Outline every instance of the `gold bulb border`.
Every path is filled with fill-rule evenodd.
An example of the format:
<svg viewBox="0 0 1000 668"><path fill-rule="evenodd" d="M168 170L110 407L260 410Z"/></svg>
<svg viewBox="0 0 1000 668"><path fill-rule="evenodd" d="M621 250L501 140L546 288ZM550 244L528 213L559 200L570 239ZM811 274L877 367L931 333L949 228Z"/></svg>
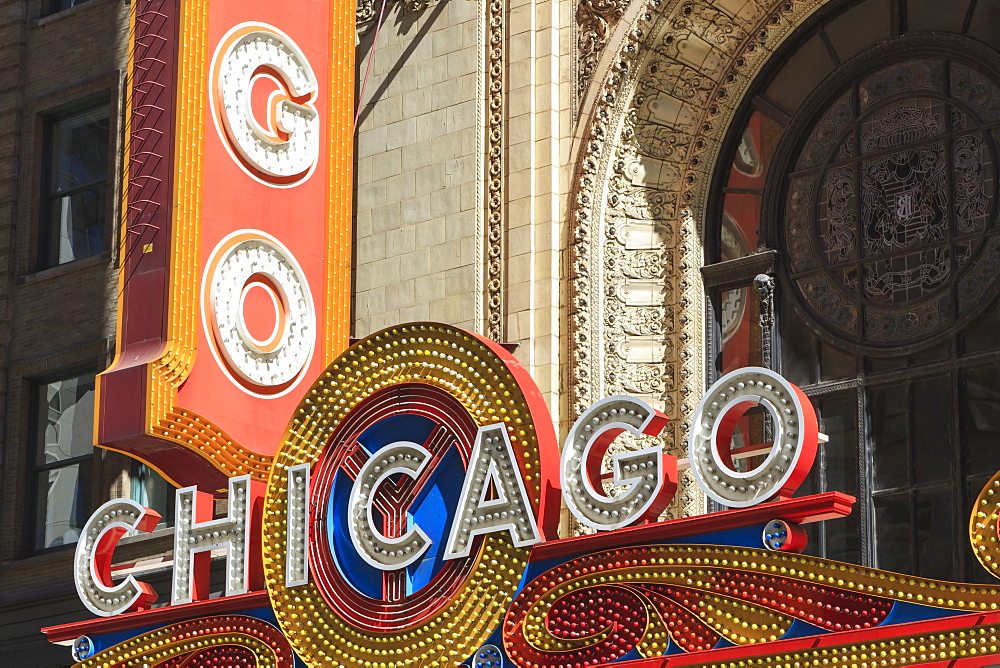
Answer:
<svg viewBox="0 0 1000 668"><path fill-rule="evenodd" d="M542 575L517 596L505 623L505 644L522 641L538 651L568 655L596 646L608 636L607 631L571 640L552 636L547 621L549 613L563 597L585 588L598 587L627 589L643 600L642 585L659 584L699 592L700 600L697 606L682 606L727 640L739 646L776 641L788 630L792 617L736 596L728 596L711 589L715 575L722 570L768 575L791 581L887 600L967 612L992 612L1000 610L1000 586L973 585L914 577L803 555L727 546L675 545L625 548L592 554L573 561L573 577ZM647 604L649 624L637 647L644 656L660 656L665 648L661 638L667 627L656 609ZM523 609L521 620L517 622L518 608Z"/></svg>
<svg viewBox="0 0 1000 668"><path fill-rule="evenodd" d="M301 401L271 468L263 519L263 548L265 580L278 623L302 660L314 667L335 665L363 668L392 668L400 665L453 666L472 654L494 631L512 599L527 564L530 548L514 548L506 534L486 536L469 574L450 602L433 615L407 629L381 634L357 628L330 609L314 584L285 587L287 468L304 463L315 466L337 424L359 403L380 390L400 384L422 383L443 389L464 406L478 426L503 422L515 447L528 496L537 517L541 496L539 443L528 401L511 369L484 341L460 329L435 323L417 323L389 328L368 337L341 354L325 371Z"/></svg>
<svg viewBox="0 0 1000 668"><path fill-rule="evenodd" d="M253 653L258 668L290 668L295 664L291 648L279 630L272 625L259 619L243 616L207 617L175 624L151 631L102 651L83 661L74 664L74 668L115 668L126 665L156 666L171 659L212 647L228 646L245 648Z"/></svg>

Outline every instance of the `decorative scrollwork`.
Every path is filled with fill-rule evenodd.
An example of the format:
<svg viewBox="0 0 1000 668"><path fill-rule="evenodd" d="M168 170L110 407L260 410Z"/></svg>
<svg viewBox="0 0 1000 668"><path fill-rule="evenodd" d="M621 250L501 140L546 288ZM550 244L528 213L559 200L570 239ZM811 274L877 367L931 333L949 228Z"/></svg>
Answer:
<svg viewBox="0 0 1000 668"><path fill-rule="evenodd" d="M502 0L487 0L487 43L485 89L484 93L487 101L486 162L486 238L485 242L486 334L495 341L505 340L503 321L503 286L504 230L502 208L504 199L504 178L505 168L503 162L505 140L504 111L504 54L506 3Z"/></svg>
<svg viewBox="0 0 1000 668"><path fill-rule="evenodd" d="M614 661L635 649L643 656L661 656L670 641L685 651L712 649L721 638L739 646L773 641L783 635L796 619L830 631L857 630L878 626L886 620L895 602L914 602L950 610L977 611L994 610L1000 597L1000 586L963 585L895 574L818 558L746 548L678 545L615 549L578 558L541 575L525 587L510 607L502 629L507 654L521 665L571 666ZM992 530L991 554L997 555L995 532L1000 483L996 478L987 489L996 493L987 504L985 534Z"/></svg>
<svg viewBox="0 0 1000 668"><path fill-rule="evenodd" d="M291 647L280 631L272 625L252 617L229 615L203 618L170 625L150 631L102 651L77 664L75 668L141 666L172 668L176 666L225 665L238 665L262 668L293 668L295 660Z"/></svg>
<svg viewBox="0 0 1000 668"><path fill-rule="evenodd" d="M582 96L591 80L601 53L606 45L611 31L620 19L630 0L580 0L577 9L576 18L578 29L578 60L577 83L578 94Z"/></svg>
<svg viewBox="0 0 1000 668"><path fill-rule="evenodd" d="M356 17L357 24L365 23L374 19L377 15L381 0L357 0ZM408 13L418 12L427 6L426 0L402 0L400 2L403 12Z"/></svg>
<svg viewBox="0 0 1000 668"><path fill-rule="evenodd" d="M781 228L790 263L786 265L806 314L845 343L872 352L929 346L974 316L974 302L962 298L965 291L982 296L1000 290L1000 283L983 268L996 266L988 251L1000 229L996 216L998 192L994 166L1000 146L983 128L1000 116L1000 89L971 65L952 63L950 81L946 81L944 57L925 57L919 61L909 61L851 80L849 71L841 77L840 91L817 122L800 130L829 91L818 91L797 123L800 129L782 140L790 147L796 133L806 138L789 179ZM856 65L863 72L865 60ZM957 283L959 291L947 289Z"/></svg>

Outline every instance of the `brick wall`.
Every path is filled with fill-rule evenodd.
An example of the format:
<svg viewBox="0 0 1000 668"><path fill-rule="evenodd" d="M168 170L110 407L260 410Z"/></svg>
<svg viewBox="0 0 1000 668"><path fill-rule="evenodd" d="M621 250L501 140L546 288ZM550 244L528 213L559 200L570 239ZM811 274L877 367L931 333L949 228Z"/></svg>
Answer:
<svg viewBox="0 0 1000 668"><path fill-rule="evenodd" d="M43 17L43 0L0 1L0 288L0 483L0 538L0 666L30 666L69 665L69 650L46 643L38 628L85 617L72 585L72 548L33 556L25 540L25 514L33 501L28 496L30 378L86 363L105 365L113 348L117 271L115 251L40 272L36 270L44 121L41 114L95 94L106 94L111 98L113 154L119 154L121 82L126 56L129 6L125 0L94 0L59 14ZM120 455L95 452L94 475L95 500L122 493L124 460ZM117 210L108 211L107 246L115 246ZM116 192L119 163L110 164L109 192Z"/></svg>

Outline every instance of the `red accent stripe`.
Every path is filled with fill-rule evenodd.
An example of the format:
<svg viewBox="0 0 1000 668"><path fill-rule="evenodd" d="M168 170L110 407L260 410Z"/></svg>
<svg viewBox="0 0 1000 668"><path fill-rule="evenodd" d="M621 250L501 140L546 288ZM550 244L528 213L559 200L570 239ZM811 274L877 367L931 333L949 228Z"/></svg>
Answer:
<svg viewBox="0 0 1000 668"><path fill-rule="evenodd" d="M262 590L245 594L152 609L119 616L102 618L49 627L41 629L49 642L56 643L74 639L82 635L99 635L147 627L159 627L186 620L213 615L228 614L271 606L267 592Z"/></svg>
<svg viewBox="0 0 1000 668"><path fill-rule="evenodd" d="M821 494L771 502L748 508L730 510L704 515L635 526L612 531L545 542L534 546L529 560L533 562L555 559L566 559L597 551L641 544L648 544L689 537L761 524L776 519L802 524L844 517L851 513L856 498L840 492L829 492Z"/></svg>
<svg viewBox="0 0 1000 668"><path fill-rule="evenodd" d="M917 635L961 629L1000 623L1000 612L979 613L878 627L861 631L846 631L786 640L780 640L768 643L726 648L638 660L603 664L617 668L679 668L683 666L700 666L719 661L735 661L748 658L759 658L774 654L786 654L811 649L889 640ZM961 665L994 665L997 660L996 655L965 658ZM940 662L921 664L926 666L953 665L960 659L951 659ZM990 659L980 664L971 663L977 659Z"/></svg>

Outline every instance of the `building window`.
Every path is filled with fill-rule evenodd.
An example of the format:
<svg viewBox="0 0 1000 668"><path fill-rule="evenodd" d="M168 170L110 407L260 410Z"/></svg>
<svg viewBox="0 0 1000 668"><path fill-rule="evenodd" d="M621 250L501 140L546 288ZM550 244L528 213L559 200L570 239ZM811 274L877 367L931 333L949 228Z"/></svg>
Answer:
<svg viewBox="0 0 1000 668"><path fill-rule="evenodd" d="M35 416L33 439L34 443L32 472L35 499L33 529L34 535L33 548L39 550L75 543L91 512L95 375L91 373L55 381L38 383L34 386L32 412Z"/></svg>
<svg viewBox="0 0 1000 668"><path fill-rule="evenodd" d="M90 0L50 0L48 14L56 13L88 2Z"/></svg>
<svg viewBox="0 0 1000 668"><path fill-rule="evenodd" d="M711 249L703 276L714 306L715 374L748 364L764 363L802 387L817 408L822 430L830 437L800 495L835 490L859 497L851 517L809 526L811 554L944 580L983 581L988 577L961 538L975 497L1000 465L1000 394L996 390L996 366L1000 361L1000 219L997 165L1000 147L1000 55L978 41L957 34L907 35L906 12L876 11L885 1L834 4L801 34L749 94L727 142L727 170L719 175L714 196L716 226L709 239ZM754 280L763 272L776 284L766 303ZM867 49L856 41L861 34L870 36Z"/></svg>
<svg viewBox="0 0 1000 668"><path fill-rule="evenodd" d="M162 518L156 528L163 528L173 526L175 502L175 488L154 470L145 464L136 460L131 460L129 475L129 497L138 503L159 513Z"/></svg>
<svg viewBox="0 0 1000 668"><path fill-rule="evenodd" d="M109 128L110 124L109 104L105 100L99 105L48 118L47 128L43 203L39 260L42 268L55 266L101 253L106 249L106 224L108 213Z"/></svg>

